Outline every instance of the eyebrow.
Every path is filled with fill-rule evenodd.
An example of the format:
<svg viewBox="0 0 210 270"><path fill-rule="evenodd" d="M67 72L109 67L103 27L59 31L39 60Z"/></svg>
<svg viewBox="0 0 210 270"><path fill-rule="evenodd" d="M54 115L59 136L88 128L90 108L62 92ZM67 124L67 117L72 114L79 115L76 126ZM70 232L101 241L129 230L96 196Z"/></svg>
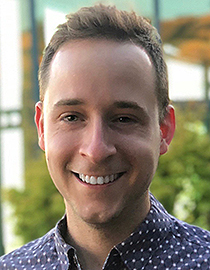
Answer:
<svg viewBox="0 0 210 270"><path fill-rule="evenodd" d="M115 103L114 101L114 106L118 108L123 108L121 109L125 108L128 108L138 110L143 110L143 108L139 106L136 102L130 101L116 101Z"/></svg>
<svg viewBox="0 0 210 270"><path fill-rule="evenodd" d="M114 107L121 108L128 108L138 110L143 110L143 108L139 106L136 102L128 101L115 101L113 105ZM83 100L79 99L63 99L61 100L60 100L54 105L55 107L66 106L83 105L86 103Z"/></svg>
<svg viewBox="0 0 210 270"><path fill-rule="evenodd" d="M83 100L77 99L64 99L60 100L56 103L55 103L54 107L67 106L83 105L85 102Z"/></svg>

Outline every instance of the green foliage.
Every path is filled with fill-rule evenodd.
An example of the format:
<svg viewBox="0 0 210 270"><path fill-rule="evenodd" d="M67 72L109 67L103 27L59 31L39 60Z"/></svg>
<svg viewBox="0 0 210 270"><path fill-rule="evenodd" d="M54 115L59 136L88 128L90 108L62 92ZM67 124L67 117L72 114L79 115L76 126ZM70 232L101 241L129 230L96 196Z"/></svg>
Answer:
<svg viewBox="0 0 210 270"><path fill-rule="evenodd" d="M151 190L154 194L163 204L169 212L181 219L210 230L210 176L210 138L208 134L206 134L204 125L198 118L198 112L186 110L177 112L177 130L168 153L160 158L159 167L153 181Z"/></svg>
<svg viewBox="0 0 210 270"><path fill-rule="evenodd" d="M32 161L28 165L26 169L26 173L25 177L26 185L25 189L23 191L13 190L8 191L8 198L14 208L14 213L17 219L16 230L17 235L23 236L23 241L26 242L39 237L43 235L53 227L61 217L64 213L64 208L63 201L61 196L56 189L50 178L49 174L46 167L43 155L41 155L40 159Z"/></svg>

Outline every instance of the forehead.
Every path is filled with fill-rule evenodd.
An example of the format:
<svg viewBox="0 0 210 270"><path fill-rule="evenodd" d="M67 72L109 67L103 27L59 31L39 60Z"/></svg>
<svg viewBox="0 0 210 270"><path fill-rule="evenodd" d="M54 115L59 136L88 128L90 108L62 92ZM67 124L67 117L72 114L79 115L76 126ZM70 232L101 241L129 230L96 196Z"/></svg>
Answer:
<svg viewBox="0 0 210 270"><path fill-rule="evenodd" d="M51 71L59 61L63 62L62 64L66 63L68 66L74 64L74 59L78 64L85 63L86 60L90 60L99 65L102 65L102 60L104 64L113 65L113 61L116 67L118 63L122 65L125 64L127 69L128 65L136 66L141 66L143 70L148 67L153 65L149 55L144 48L140 46L128 41L122 42L112 40L98 39L86 39L80 40L70 41L61 46L55 54L52 60L51 65ZM73 61L70 63L69 60Z"/></svg>
<svg viewBox="0 0 210 270"><path fill-rule="evenodd" d="M71 98L77 98L77 94L87 92L89 96L91 90L93 95L97 96L102 95L103 97L106 89L106 96L121 96L122 100L133 88L140 91L133 91L133 95L140 97L144 94L145 91L152 91L154 95L155 75L154 68L149 56L143 48L130 42L125 42L123 43L114 41L102 40L79 40L66 43L57 51L53 58L51 63L49 81L46 93L47 97L49 95L55 99L59 99L61 94L68 96L62 98L69 98L69 95L74 96Z"/></svg>

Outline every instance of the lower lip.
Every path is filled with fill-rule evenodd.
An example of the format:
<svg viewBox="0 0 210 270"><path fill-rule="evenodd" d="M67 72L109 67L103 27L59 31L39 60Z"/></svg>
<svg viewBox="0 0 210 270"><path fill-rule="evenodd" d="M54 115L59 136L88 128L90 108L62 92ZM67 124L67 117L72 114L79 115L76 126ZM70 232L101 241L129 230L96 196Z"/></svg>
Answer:
<svg viewBox="0 0 210 270"><path fill-rule="evenodd" d="M126 175L125 174L124 172L120 177L113 181L108 183L100 184L94 184L96 185L84 182L72 172L75 177L79 182L80 183L84 185L85 186L93 188L100 188L107 187L115 183L115 182L119 182L117 181L122 178L122 176Z"/></svg>

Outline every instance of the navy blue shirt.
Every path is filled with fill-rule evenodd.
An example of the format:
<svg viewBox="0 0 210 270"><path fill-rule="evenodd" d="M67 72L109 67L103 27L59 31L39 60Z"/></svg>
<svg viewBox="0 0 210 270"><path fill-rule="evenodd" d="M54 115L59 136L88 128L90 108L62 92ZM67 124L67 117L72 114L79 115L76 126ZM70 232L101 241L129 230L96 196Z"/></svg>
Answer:
<svg viewBox="0 0 210 270"><path fill-rule="evenodd" d="M168 214L161 204L151 195L151 208L146 218L134 232L124 241L113 248L109 254L103 266L103 270L152 270L156 269L161 270L193 270L201 269L203 270L210 269L210 232L204 230L200 228L190 225L178 220L172 216ZM44 236L27 244L20 248L0 258L0 270L19 270L23 269L27 270L31 269L42 270L47 269L66 270L81 269L77 257L76 252L73 247L66 243L62 235L66 229L66 218L64 217L53 229Z"/></svg>

